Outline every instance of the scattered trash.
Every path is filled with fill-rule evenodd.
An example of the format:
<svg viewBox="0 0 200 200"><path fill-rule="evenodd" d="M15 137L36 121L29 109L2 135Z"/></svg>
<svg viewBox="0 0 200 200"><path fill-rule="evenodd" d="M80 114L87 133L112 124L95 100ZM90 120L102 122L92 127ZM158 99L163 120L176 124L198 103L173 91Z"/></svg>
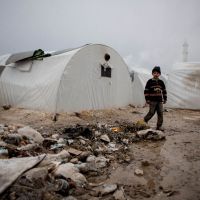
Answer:
<svg viewBox="0 0 200 200"><path fill-rule="evenodd" d="M30 190L29 187L32 188L32 193L26 198L31 198L31 195L42 195L44 199L57 199L57 195L63 199L76 199L74 196L67 196L73 193L71 189L79 188L84 189L89 186L86 177L93 178L91 177L99 175L114 161L119 161L119 163L127 163L131 162L131 157L128 155L129 149L128 145L134 142L149 139L156 140L152 137L159 137L152 133L144 133L137 130L143 129L142 128L133 123L129 123L122 121L118 121L116 127L105 123L99 123L83 125L78 124L64 128L55 128L56 132L53 134L47 131L44 127L40 127L39 132L28 126L23 127L22 125L8 125L0 124L0 132L1 136L0 145L0 158L12 158L17 160L21 157L36 158L32 156L40 155L43 152L48 153L41 160L39 159L37 167L30 169L24 174L20 173L17 177L19 177L17 184L22 188L26 186L26 192L23 193L16 189L15 183L10 194L15 200L18 195L23 199L23 195ZM104 196L113 192L114 199L125 199L125 196L123 188L117 188L117 184L106 184L102 182L94 185L97 196ZM143 175L143 171L139 169L135 170L135 174L139 176ZM142 162L141 166L148 166L148 162ZM41 191L45 188L45 192ZM50 154L51 151L55 152ZM39 197L33 197L37 199Z"/></svg>
<svg viewBox="0 0 200 200"><path fill-rule="evenodd" d="M95 131L95 136L98 137L102 134L98 131Z"/></svg>
<svg viewBox="0 0 200 200"><path fill-rule="evenodd" d="M82 152L80 155L79 153L78 159L83 162L86 162L87 157L91 155L91 152L87 151Z"/></svg>
<svg viewBox="0 0 200 200"><path fill-rule="evenodd" d="M62 137L67 138L75 138L79 136L82 136L89 139L92 139L93 137L94 136L92 131L91 128L90 128L86 126L85 127L78 124L74 127L65 128L63 131L64 136Z"/></svg>
<svg viewBox="0 0 200 200"><path fill-rule="evenodd" d="M5 148L4 147L0 147L0 158L3 157L8 156L8 150Z"/></svg>
<svg viewBox="0 0 200 200"><path fill-rule="evenodd" d="M51 163L59 162L59 163L64 161L67 162L69 157L70 157L70 155L68 151L64 150L63 149L60 153L56 154L47 154L45 158L40 164L42 166L49 165Z"/></svg>
<svg viewBox="0 0 200 200"><path fill-rule="evenodd" d="M35 143L31 144L28 144L24 146L18 147L17 150L22 151L32 151L39 147L39 145Z"/></svg>
<svg viewBox="0 0 200 200"><path fill-rule="evenodd" d="M98 169L106 167L109 161L109 159L108 159L103 156L95 157L97 156L92 155L88 157L86 161L88 163L95 168Z"/></svg>
<svg viewBox="0 0 200 200"><path fill-rule="evenodd" d="M179 194L181 192L177 191L167 190L163 190L163 192L167 194L167 197L173 196Z"/></svg>
<svg viewBox="0 0 200 200"><path fill-rule="evenodd" d="M85 145L86 143L86 141L82 139L79 140L82 145Z"/></svg>
<svg viewBox="0 0 200 200"><path fill-rule="evenodd" d="M134 173L139 176L142 176L144 174L143 170L139 169L135 169Z"/></svg>
<svg viewBox="0 0 200 200"><path fill-rule="evenodd" d="M163 132L158 130L148 129L139 131L136 133L137 137L140 137L138 138L145 140L143 139L148 140L161 140L165 139L165 136Z"/></svg>
<svg viewBox="0 0 200 200"><path fill-rule="evenodd" d="M53 145L57 144L57 140L55 139L49 138L45 138L43 141L43 147L48 148Z"/></svg>
<svg viewBox="0 0 200 200"><path fill-rule="evenodd" d="M0 162L1 169L0 172L0 178L1 176L0 183L0 194L6 190L21 174L34 166L40 162L44 159L46 155L39 155L41 156L33 157L19 158L5 159L1 159Z"/></svg>
<svg viewBox="0 0 200 200"><path fill-rule="evenodd" d="M70 148L68 150L69 153L77 156L81 154L83 152L76 149Z"/></svg>
<svg viewBox="0 0 200 200"><path fill-rule="evenodd" d="M59 138L57 141L58 144L66 144L65 140L63 138Z"/></svg>
<svg viewBox="0 0 200 200"><path fill-rule="evenodd" d="M45 186L45 181L47 177L48 173L48 169L44 167L35 167L37 168L33 168L23 174L22 179L23 177L23 184L25 181L34 186L35 185L39 186L39 183L41 188L44 184Z"/></svg>
<svg viewBox="0 0 200 200"><path fill-rule="evenodd" d="M76 164L79 162L78 158L74 158L70 160L71 163Z"/></svg>
<svg viewBox="0 0 200 200"><path fill-rule="evenodd" d="M117 148L115 143L109 143L108 146L108 150L113 151L118 151L120 149L118 148Z"/></svg>
<svg viewBox="0 0 200 200"><path fill-rule="evenodd" d="M129 107L134 108L136 107L132 104L129 104Z"/></svg>
<svg viewBox="0 0 200 200"><path fill-rule="evenodd" d="M60 193L61 195L66 196L69 194L69 182L68 184L67 180L63 179L56 179L55 184L55 188L56 192Z"/></svg>
<svg viewBox="0 0 200 200"><path fill-rule="evenodd" d="M93 171L93 172L97 172L97 168L89 163L82 163L74 165L78 168L81 173L87 173Z"/></svg>
<svg viewBox="0 0 200 200"><path fill-rule="evenodd" d="M0 128L4 128L4 124L0 124Z"/></svg>
<svg viewBox="0 0 200 200"><path fill-rule="evenodd" d="M145 161L147 160L141 162L142 166L144 166L145 167L150 165L149 161Z"/></svg>
<svg viewBox="0 0 200 200"><path fill-rule="evenodd" d="M124 192L124 189L122 188L117 190L116 190L114 194L113 195L115 199L116 200L126 200Z"/></svg>
<svg viewBox="0 0 200 200"><path fill-rule="evenodd" d="M35 142L41 144L43 143L44 139L39 132L35 130L30 127L27 126L19 129L18 128L18 133L23 136L25 136L30 139L31 139Z"/></svg>
<svg viewBox="0 0 200 200"><path fill-rule="evenodd" d="M4 141L0 141L0 147L6 147L7 145Z"/></svg>
<svg viewBox="0 0 200 200"><path fill-rule="evenodd" d="M55 145L51 145L50 150L55 150L61 148L62 148L66 145L64 144L53 144Z"/></svg>
<svg viewBox="0 0 200 200"><path fill-rule="evenodd" d="M0 127L0 134L4 133L4 128L2 127Z"/></svg>
<svg viewBox="0 0 200 200"><path fill-rule="evenodd" d="M128 145L129 141L128 139L124 139L122 140L124 144Z"/></svg>
<svg viewBox="0 0 200 200"><path fill-rule="evenodd" d="M87 181L84 175L80 173L79 172L78 168L77 167L76 168L74 164L70 163L66 163L66 164L59 165L57 169L55 171L55 173L54 171L56 177L59 177L61 175L65 177L65 178L69 178L73 180L77 185L78 186L82 187L83 186L87 183Z"/></svg>
<svg viewBox="0 0 200 200"><path fill-rule="evenodd" d="M17 146L21 143L22 139L22 136L18 134L8 134L4 136L3 137L4 142L5 142L9 144L17 145Z"/></svg>
<svg viewBox="0 0 200 200"><path fill-rule="evenodd" d="M52 139L54 139L58 140L59 138L59 134L54 134L50 137L52 137Z"/></svg>
<svg viewBox="0 0 200 200"><path fill-rule="evenodd" d="M109 139L108 135L104 134L105 135L101 135L100 139L105 142L109 143L110 141L110 137Z"/></svg>
<svg viewBox="0 0 200 200"><path fill-rule="evenodd" d="M2 106L4 110L9 110L11 107L11 105L4 105Z"/></svg>
<svg viewBox="0 0 200 200"><path fill-rule="evenodd" d="M108 194L112 193L117 190L117 184L103 184L103 185L96 188L95 189L97 192L98 190L99 196L104 196Z"/></svg>
<svg viewBox="0 0 200 200"><path fill-rule="evenodd" d="M74 140L72 139L68 139L67 142L69 145L73 144Z"/></svg>
<svg viewBox="0 0 200 200"><path fill-rule="evenodd" d="M111 128L112 132L119 133L117 132L122 132L121 128L119 127L115 127Z"/></svg>

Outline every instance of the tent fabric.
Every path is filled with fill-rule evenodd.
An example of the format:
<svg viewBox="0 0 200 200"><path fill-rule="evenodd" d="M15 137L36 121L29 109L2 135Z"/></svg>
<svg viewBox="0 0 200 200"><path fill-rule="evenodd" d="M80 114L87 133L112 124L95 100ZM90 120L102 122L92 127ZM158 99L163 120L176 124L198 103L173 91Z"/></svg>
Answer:
<svg viewBox="0 0 200 200"><path fill-rule="evenodd" d="M13 54L10 55L8 59L7 59L5 64L7 65L15 62L19 60L21 60L25 58L30 57L33 55L34 51L28 51L30 52L25 52Z"/></svg>
<svg viewBox="0 0 200 200"><path fill-rule="evenodd" d="M6 62L10 56L9 54L5 55L0 56L0 77L2 73L5 68Z"/></svg>
<svg viewBox="0 0 200 200"><path fill-rule="evenodd" d="M188 63L184 62L186 63L178 63L174 65L174 69L169 73L167 85L168 95L168 101L167 105L168 107L185 109L192 109L199 110L200 108L200 63Z"/></svg>
<svg viewBox="0 0 200 200"><path fill-rule="evenodd" d="M12 158L13 159L1 159L0 162L0 194L4 192L10 185L12 185L15 180L22 174L26 171L32 168L39 163L44 159L46 155L44 154L36 157Z"/></svg>
<svg viewBox="0 0 200 200"><path fill-rule="evenodd" d="M107 46L99 44L93 44L59 54L55 54L54 56L47 57L42 60L35 60L26 62L12 63L12 67L6 66L0 77L0 105L8 104L14 107L26 108L46 111L51 112L72 112L91 109L101 109L115 107L125 106L132 103L132 99L131 80L129 75L128 68L119 54L113 49ZM104 56L106 53L110 55L110 60L106 63L113 68L111 78L101 76L101 65L105 64Z"/></svg>
<svg viewBox="0 0 200 200"><path fill-rule="evenodd" d="M7 61L11 55L12 54L8 54L0 56L0 66L4 66L4 68L7 63Z"/></svg>
<svg viewBox="0 0 200 200"><path fill-rule="evenodd" d="M46 53L41 49L37 49L39 50L31 51L23 52L11 54L7 54L7 55L0 56L0 66L3 66L8 65L13 66L15 65L9 65L17 62L19 62L20 60L29 59L37 59L37 55L40 58L49 56L52 54Z"/></svg>
<svg viewBox="0 0 200 200"><path fill-rule="evenodd" d="M140 107L144 106L146 101L145 102L144 91L146 83L152 76L150 71L144 68L138 68L134 67L136 68L132 68L130 74L131 74L132 82L133 105Z"/></svg>

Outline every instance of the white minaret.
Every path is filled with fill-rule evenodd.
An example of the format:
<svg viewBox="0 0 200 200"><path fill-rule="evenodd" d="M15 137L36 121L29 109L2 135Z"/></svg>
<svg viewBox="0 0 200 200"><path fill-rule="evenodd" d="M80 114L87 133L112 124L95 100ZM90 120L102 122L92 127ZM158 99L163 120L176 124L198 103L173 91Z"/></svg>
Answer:
<svg viewBox="0 0 200 200"><path fill-rule="evenodd" d="M187 62L188 60L188 46L189 46L187 42L186 41L183 43L182 50L182 62Z"/></svg>

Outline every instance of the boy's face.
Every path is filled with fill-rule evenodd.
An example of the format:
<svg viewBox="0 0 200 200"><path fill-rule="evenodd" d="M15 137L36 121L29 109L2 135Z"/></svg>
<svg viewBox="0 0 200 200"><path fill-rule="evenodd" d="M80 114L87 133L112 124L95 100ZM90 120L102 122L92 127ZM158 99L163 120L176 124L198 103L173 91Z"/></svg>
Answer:
<svg viewBox="0 0 200 200"><path fill-rule="evenodd" d="M160 74L160 73L155 71L155 72L152 73L152 74L155 79L159 78Z"/></svg>

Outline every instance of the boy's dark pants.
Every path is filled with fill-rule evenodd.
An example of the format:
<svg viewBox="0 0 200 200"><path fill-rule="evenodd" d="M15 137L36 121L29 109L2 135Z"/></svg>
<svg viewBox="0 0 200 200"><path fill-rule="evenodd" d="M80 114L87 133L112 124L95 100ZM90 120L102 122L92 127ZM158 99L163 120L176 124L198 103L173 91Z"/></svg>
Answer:
<svg viewBox="0 0 200 200"><path fill-rule="evenodd" d="M158 116L157 123L157 128L161 127L163 123L163 103L161 102L150 102L149 107L149 111L145 117L144 116L144 121L147 122L154 116L154 115L156 111Z"/></svg>

